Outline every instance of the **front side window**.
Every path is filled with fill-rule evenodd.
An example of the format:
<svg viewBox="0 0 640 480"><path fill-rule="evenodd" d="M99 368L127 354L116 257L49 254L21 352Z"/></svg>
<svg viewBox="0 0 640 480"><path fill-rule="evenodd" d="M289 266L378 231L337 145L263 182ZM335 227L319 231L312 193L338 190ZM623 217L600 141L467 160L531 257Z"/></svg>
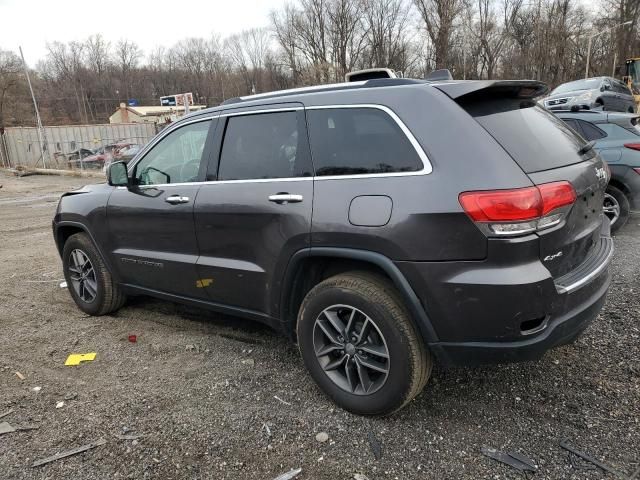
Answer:
<svg viewBox="0 0 640 480"><path fill-rule="evenodd" d="M400 127L389 114L379 109L362 107L357 108L336 108L309 110L307 115L313 162L317 176L387 173L419 171L423 166L416 150Z"/></svg>
<svg viewBox="0 0 640 480"><path fill-rule="evenodd" d="M308 148L303 138L304 133L299 131L299 114L295 111L240 115L229 118L226 127L220 158L218 180L274 179L311 176L311 167L307 152Z"/></svg>
<svg viewBox="0 0 640 480"><path fill-rule="evenodd" d="M211 121L209 120L183 126L171 132L158 143L136 164L134 176L137 185L152 185L181 183L197 181L204 148Z"/></svg>

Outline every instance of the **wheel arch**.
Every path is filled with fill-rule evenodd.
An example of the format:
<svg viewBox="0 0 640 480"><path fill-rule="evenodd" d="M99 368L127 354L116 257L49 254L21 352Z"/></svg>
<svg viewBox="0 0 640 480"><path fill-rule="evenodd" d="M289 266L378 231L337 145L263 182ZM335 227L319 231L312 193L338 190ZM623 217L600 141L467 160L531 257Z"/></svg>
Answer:
<svg viewBox="0 0 640 480"><path fill-rule="evenodd" d="M427 344L437 342L438 338L423 305L405 277L391 259L379 253L365 250L331 247L312 247L298 252L291 257L284 276L279 301L279 317L282 329L288 337L295 341L296 335L295 327L298 311L303 299L310 289L326 278L344 272L358 270L381 274L391 280L402 296L413 320Z"/></svg>
<svg viewBox="0 0 640 480"><path fill-rule="evenodd" d="M71 221L61 221L54 226L54 237L57 249L59 253L60 257L62 257L65 243L71 236L77 233L86 233L95 247L102 260L109 270L109 271L114 278L117 278L117 274L110 261L104 254L88 227L82 223Z"/></svg>

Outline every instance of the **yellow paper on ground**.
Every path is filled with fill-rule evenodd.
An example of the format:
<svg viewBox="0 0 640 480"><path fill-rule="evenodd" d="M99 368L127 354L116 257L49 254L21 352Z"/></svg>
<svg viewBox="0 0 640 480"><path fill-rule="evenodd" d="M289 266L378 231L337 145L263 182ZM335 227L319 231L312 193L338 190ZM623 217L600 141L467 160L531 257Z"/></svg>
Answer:
<svg viewBox="0 0 640 480"><path fill-rule="evenodd" d="M65 366L75 366L80 364L80 362L87 361L93 361L97 355L94 351L90 353L80 354L70 354L65 362Z"/></svg>

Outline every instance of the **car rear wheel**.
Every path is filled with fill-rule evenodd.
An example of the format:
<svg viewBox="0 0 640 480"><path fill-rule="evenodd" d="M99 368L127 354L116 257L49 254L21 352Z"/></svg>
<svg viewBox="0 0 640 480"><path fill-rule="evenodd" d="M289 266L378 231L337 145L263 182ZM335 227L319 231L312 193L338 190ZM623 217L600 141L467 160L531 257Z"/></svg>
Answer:
<svg viewBox="0 0 640 480"><path fill-rule="evenodd" d="M63 269L69 292L78 307L87 314L98 316L113 312L121 308L125 301L125 297L120 288L114 281L95 246L86 233L78 233L68 238L63 249Z"/></svg>
<svg viewBox="0 0 640 480"><path fill-rule="evenodd" d="M609 185L606 190L603 205L603 210L611 222L611 232L614 233L624 226L629 218L630 206L629 200L623 192L617 188L611 185Z"/></svg>
<svg viewBox="0 0 640 480"><path fill-rule="evenodd" d="M298 342L305 365L320 388L341 407L354 413L366 415L381 415L391 413L403 407L421 391L429 378L432 367L432 360L398 293L390 282L384 277L363 272L352 272L328 278L315 287L306 295L299 313L297 329Z"/></svg>

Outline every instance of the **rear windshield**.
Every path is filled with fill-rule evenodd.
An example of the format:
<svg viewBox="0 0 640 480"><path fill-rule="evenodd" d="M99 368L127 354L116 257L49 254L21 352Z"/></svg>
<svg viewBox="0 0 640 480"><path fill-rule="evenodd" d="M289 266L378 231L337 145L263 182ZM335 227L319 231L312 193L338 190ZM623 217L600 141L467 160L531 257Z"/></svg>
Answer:
<svg viewBox="0 0 640 480"><path fill-rule="evenodd" d="M584 146L585 141L553 114L529 101L514 99L495 100L479 101L461 104L503 147L526 173L530 173L557 168L587 160L576 153Z"/></svg>

